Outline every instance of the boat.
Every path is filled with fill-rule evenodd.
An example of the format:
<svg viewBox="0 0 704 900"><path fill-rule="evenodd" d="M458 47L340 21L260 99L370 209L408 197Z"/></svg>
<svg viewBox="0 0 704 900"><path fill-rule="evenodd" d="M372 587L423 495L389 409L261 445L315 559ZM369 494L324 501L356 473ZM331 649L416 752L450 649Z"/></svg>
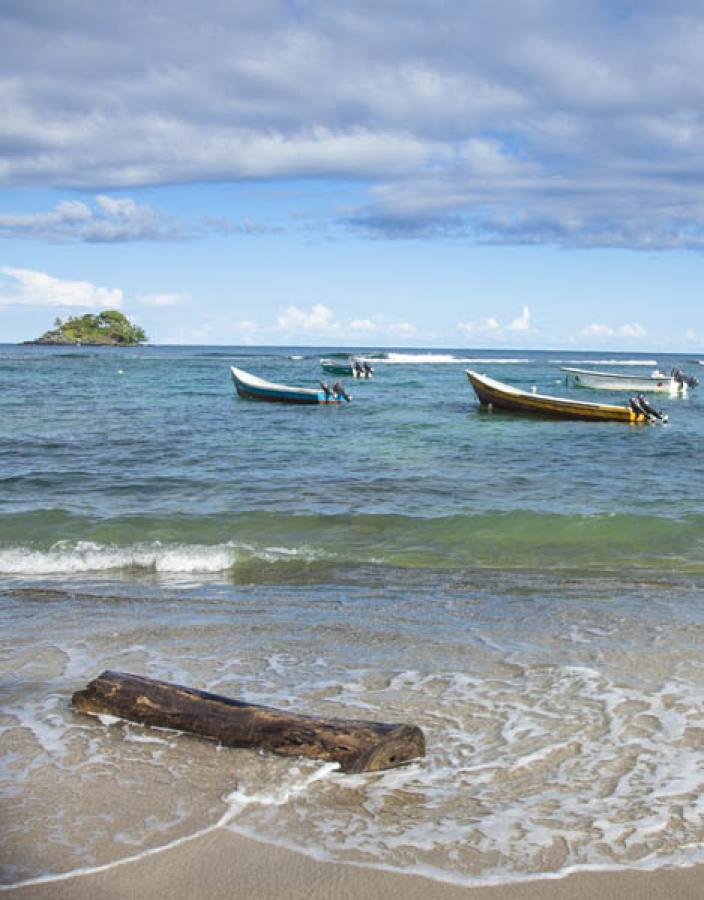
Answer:
<svg viewBox="0 0 704 900"><path fill-rule="evenodd" d="M686 396L688 387L695 387L698 383L697 379L685 375L678 369L673 369L669 376L657 370L648 375L638 375L613 372L604 372L568 367L561 367L567 376L568 382L576 386L596 389L609 390L668 393L671 397Z"/></svg>
<svg viewBox="0 0 704 900"><path fill-rule="evenodd" d="M241 398L271 402L279 402L302 405L335 404L341 403L343 399L347 401L352 399L339 381L330 389L325 382L320 381L321 389L313 389L284 385L271 382L235 367L230 367L231 372L237 393Z"/></svg>
<svg viewBox="0 0 704 900"><path fill-rule="evenodd" d="M326 372L334 375L368 379L373 377L373 369L367 360L355 357L348 360L324 359L320 359L321 368Z"/></svg>
<svg viewBox="0 0 704 900"><path fill-rule="evenodd" d="M480 402L487 407L540 415L570 419L584 419L600 421L614 421L626 423L666 421L666 417L652 408L643 399L633 398L629 403L629 407L587 402L539 394L535 390L531 392L525 391L470 370L466 370L466 374Z"/></svg>

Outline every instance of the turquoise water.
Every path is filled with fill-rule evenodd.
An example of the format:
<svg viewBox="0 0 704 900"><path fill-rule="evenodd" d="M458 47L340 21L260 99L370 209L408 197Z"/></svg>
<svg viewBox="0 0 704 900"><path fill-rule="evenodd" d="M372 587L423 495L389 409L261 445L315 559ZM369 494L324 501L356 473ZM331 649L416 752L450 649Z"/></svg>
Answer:
<svg viewBox="0 0 704 900"><path fill-rule="evenodd" d="M314 387L321 376L318 360L347 348L56 348L0 345L0 608L4 710L0 725L5 753L2 775L5 835L1 858L5 883L117 860L213 826L214 822L326 858L386 866L471 885L585 868L686 864L695 860L704 837L704 724L702 647L704 564L704 387L684 399L656 398L670 418L666 427L533 419L479 408L463 371L469 367L529 390L621 403L626 396L567 388L560 364L644 373L677 365L694 376L702 369L686 356L570 352L376 351L374 381L347 383L354 402L338 407L294 408L237 399L227 370L231 364L275 381ZM70 693L106 667L120 668L305 711L418 722L428 732L429 758L399 772L350 779L303 764L232 752L237 778L196 740L156 738L134 725L88 723L68 709ZM115 802L106 773L116 772L143 797L141 816ZM170 799L148 787L154 779L180 786Z"/></svg>

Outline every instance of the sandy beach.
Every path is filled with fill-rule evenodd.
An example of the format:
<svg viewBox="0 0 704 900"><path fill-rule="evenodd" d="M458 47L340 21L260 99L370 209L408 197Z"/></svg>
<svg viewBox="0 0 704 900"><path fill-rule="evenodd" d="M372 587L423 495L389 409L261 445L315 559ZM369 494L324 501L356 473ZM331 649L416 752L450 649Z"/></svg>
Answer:
<svg viewBox="0 0 704 900"><path fill-rule="evenodd" d="M231 900L235 897L298 900L363 900L493 900L646 900L700 900L704 895L704 867L659 870L654 872L622 871L572 874L561 878L473 888L441 883L417 876L405 875L341 864L319 862L300 854L245 838L221 828L210 833L160 853L93 872L6 890L6 897L18 900L119 900L142 898L180 900Z"/></svg>

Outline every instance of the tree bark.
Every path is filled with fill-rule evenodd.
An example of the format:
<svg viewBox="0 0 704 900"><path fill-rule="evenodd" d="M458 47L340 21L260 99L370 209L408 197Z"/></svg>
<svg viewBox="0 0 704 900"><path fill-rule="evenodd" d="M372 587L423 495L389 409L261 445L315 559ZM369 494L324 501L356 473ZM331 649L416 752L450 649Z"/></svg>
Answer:
<svg viewBox="0 0 704 900"><path fill-rule="evenodd" d="M126 673L105 671L72 697L73 708L87 713L112 715L149 725L170 728L217 740L224 746L242 748L258 748L285 755L302 756L338 762L343 772L350 773L379 770L398 766L425 754L425 736L418 726L349 719L327 719L297 714L252 704L207 692Z"/></svg>

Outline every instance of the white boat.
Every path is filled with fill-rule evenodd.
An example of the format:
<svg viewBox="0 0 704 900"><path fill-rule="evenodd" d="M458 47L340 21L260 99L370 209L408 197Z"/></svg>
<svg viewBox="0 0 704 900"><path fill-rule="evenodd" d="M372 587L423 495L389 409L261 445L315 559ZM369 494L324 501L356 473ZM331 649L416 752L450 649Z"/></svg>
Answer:
<svg viewBox="0 0 704 900"><path fill-rule="evenodd" d="M688 388L696 386L697 379L685 376L679 369L674 369L670 375L664 373L657 370L647 375L638 375L613 372L604 372L568 367L561 367L566 374L569 382L576 386L594 389L643 392L655 392L668 393L671 397L686 396Z"/></svg>

